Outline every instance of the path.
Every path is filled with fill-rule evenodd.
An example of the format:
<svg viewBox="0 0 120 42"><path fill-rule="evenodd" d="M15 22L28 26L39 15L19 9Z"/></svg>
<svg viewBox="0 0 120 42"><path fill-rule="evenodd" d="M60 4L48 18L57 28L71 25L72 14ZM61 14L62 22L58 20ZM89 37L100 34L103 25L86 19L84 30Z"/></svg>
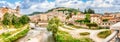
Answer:
<svg viewBox="0 0 120 42"><path fill-rule="evenodd" d="M96 30L82 29L77 29L71 30L60 27L58 28L61 29L61 30L69 32L72 36L72 37L76 38L80 38L81 36L80 37L79 33L84 32L90 32L90 35L88 37L92 39L96 42L101 42L105 39L99 38L98 39L97 34L100 32L105 30L106 29ZM72 28L68 26L67 26L65 27Z"/></svg>

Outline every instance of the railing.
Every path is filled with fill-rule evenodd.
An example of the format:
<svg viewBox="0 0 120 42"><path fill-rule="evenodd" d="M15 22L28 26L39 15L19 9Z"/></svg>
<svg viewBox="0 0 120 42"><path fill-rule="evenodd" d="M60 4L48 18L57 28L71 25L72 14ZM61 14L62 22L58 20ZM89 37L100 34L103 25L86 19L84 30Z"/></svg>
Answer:
<svg viewBox="0 0 120 42"><path fill-rule="evenodd" d="M115 30L112 34L105 39L104 42L109 42L117 36L119 32L119 30Z"/></svg>

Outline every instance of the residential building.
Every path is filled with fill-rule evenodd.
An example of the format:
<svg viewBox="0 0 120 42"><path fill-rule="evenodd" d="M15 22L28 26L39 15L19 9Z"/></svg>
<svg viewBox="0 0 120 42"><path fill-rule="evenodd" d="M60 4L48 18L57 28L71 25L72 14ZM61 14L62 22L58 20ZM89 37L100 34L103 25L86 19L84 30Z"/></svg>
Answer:
<svg viewBox="0 0 120 42"><path fill-rule="evenodd" d="M90 19L91 23L97 23L97 24L102 22L101 15L95 14L91 14L91 15Z"/></svg>
<svg viewBox="0 0 120 42"><path fill-rule="evenodd" d="M84 14L78 14L76 15L72 15L72 20L81 20L85 19L86 15Z"/></svg>

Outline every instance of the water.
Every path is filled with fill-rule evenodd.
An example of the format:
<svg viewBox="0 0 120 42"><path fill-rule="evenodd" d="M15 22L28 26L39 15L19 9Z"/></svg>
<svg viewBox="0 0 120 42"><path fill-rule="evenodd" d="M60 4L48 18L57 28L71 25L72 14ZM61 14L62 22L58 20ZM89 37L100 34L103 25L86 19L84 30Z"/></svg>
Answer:
<svg viewBox="0 0 120 42"><path fill-rule="evenodd" d="M34 29L31 29L26 36L17 40L16 42L54 42L52 35L52 33L48 31L47 30L46 28L38 27L34 27Z"/></svg>

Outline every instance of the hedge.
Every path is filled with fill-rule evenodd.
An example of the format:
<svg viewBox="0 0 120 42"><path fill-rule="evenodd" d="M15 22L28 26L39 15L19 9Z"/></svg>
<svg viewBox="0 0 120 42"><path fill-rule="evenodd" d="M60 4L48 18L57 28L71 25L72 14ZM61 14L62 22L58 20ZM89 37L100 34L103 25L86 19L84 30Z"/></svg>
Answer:
<svg viewBox="0 0 120 42"><path fill-rule="evenodd" d="M105 30L107 31L103 31L97 34L97 36L101 38L105 38L111 34L111 31L109 30Z"/></svg>
<svg viewBox="0 0 120 42"><path fill-rule="evenodd" d="M85 36L91 34L88 32L84 32L80 33L80 35Z"/></svg>

